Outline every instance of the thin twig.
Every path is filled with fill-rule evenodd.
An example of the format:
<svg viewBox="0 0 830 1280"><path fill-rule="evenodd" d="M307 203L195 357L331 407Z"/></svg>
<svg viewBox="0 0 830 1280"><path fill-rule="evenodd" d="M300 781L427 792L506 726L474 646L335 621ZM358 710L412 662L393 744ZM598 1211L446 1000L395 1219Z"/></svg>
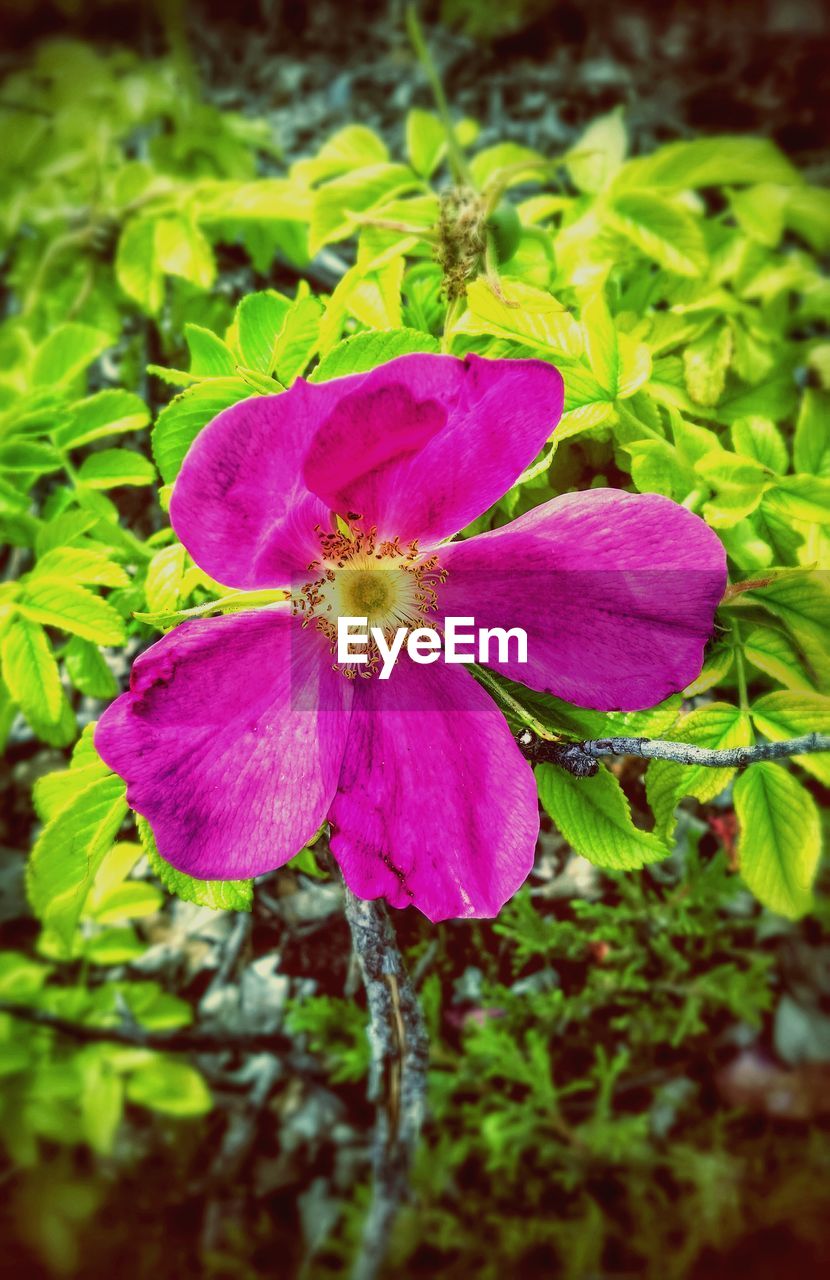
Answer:
<svg viewBox="0 0 830 1280"><path fill-rule="evenodd" d="M460 145L454 128L448 103L441 79L422 30L415 5L410 3L406 8L405 19L408 33L416 55L429 82L439 116L444 127L450 164L455 182L472 185L470 173L464 153Z"/></svg>
<svg viewBox="0 0 830 1280"><path fill-rule="evenodd" d="M748 746L720 749L709 749L681 742L633 737L620 737L572 742L555 742L540 738L531 729L522 729L516 737L520 748L532 762L548 762L556 764L578 777L593 776L598 769L597 759L607 756L629 756L645 759L656 759L712 768L741 768L753 763L822 752L830 752L830 735L815 732L797 738Z"/></svg>
<svg viewBox="0 0 830 1280"><path fill-rule="evenodd" d="M246 1033L209 1032L197 1029L185 1029L173 1031L149 1031L137 1026L120 1025L109 1027L76 1022L39 1008L0 1000L0 1012L82 1043L114 1043L172 1053L268 1052L280 1055L281 1062L293 1072L304 1075L315 1074L311 1061L297 1056L295 1043L286 1034L278 1032Z"/></svg>
<svg viewBox="0 0 830 1280"><path fill-rule="evenodd" d="M375 1280L383 1265L398 1210L408 1191L409 1172L422 1128L425 1105L428 1040L418 1000L403 962L385 903L358 899L345 888L345 911L366 992L370 1019L368 1033L371 1049L369 1096L377 1105L373 1144L373 1189L360 1249L354 1265L353 1280Z"/></svg>

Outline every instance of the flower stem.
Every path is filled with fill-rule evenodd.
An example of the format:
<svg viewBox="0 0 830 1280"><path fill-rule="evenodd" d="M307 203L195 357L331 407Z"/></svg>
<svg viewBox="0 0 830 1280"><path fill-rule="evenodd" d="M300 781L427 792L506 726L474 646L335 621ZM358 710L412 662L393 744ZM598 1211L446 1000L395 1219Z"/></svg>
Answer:
<svg viewBox="0 0 830 1280"><path fill-rule="evenodd" d="M372 1153L373 1181L372 1194L353 1271L353 1280L375 1280L384 1264L398 1211L408 1192L410 1168L419 1140L424 1115L428 1058L428 1039L417 996L401 957L388 911L382 900L363 901L344 886L345 912L367 996L371 1056L368 1097L377 1104Z"/></svg>
<svg viewBox="0 0 830 1280"><path fill-rule="evenodd" d="M438 112L445 129L449 158L454 180L458 183L473 185L466 160L457 139L452 121L446 96L436 67L423 34L415 5L409 4L406 10L406 26L412 45L430 84Z"/></svg>
<svg viewBox="0 0 830 1280"><path fill-rule="evenodd" d="M461 299L457 298L451 298L448 302L444 320L444 324L441 342L441 350L443 354L449 354L452 344L453 336L453 328L455 324L462 306Z"/></svg>

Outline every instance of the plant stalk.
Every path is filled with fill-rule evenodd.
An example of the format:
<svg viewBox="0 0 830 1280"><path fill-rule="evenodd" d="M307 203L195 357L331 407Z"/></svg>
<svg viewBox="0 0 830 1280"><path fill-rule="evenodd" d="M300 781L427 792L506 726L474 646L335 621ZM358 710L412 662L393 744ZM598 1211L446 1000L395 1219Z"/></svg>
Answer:
<svg viewBox="0 0 830 1280"><path fill-rule="evenodd" d="M409 1175L424 1119L428 1057L428 1039L417 996L403 962L387 908L381 900L363 901L344 886L346 918L367 996L371 1057L368 1094L376 1106L376 1120L372 1143L372 1192L360 1246L353 1268L353 1280L376 1280L382 1269L398 1212L409 1191Z"/></svg>

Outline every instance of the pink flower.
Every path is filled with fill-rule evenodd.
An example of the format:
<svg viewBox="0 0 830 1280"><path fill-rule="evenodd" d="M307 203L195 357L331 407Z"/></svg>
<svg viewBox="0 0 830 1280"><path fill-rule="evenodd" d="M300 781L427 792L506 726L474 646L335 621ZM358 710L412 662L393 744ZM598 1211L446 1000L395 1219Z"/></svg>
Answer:
<svg viewBox="0 0 830 1280"><path fill-rule="evenodd" d="M721 543L699 518L664 497L598 489L555 498L504 527L458 543L445 541L498 500L534 458L562 415L561 375L545 362L409 355L367 372L312 386L301 379L284 395L252 398L219 413L193 444L175 486L170 511L173 528L198 565L222 583L241 589L291 588L290 602L182 624L140 656L133 667L130 690L111 704L98 725L95 742L104 760L128 782L128 801L152 825L161 854L176 867L201 878L241 878L263 873L288 861L328 820L332 850L351 889L362 898L385 897L393 906L415 905L431 919L494 915L530 873L539 829L534 777L496 705L462 665L417 665L403 654L388 680L346 678L331 649L337 614L364 616L384 627L436 625L446 616L473 616L477 626L523 627L528 637L528 664L493 662L507 676L587 707L631 710L653 705L696 678L726 578Z"/></svg>

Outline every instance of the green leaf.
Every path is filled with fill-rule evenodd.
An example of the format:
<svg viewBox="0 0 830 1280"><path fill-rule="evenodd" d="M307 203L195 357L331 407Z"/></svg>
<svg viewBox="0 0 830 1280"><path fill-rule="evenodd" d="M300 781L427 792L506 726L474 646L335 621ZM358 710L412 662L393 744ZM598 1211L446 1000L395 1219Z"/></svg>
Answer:
<svg viewBox="0 0 830 1280"><path fill-rule="evenodd" d="M109 776L110 772L95 750L93 739L95 724L89 724L84 730L73 750L69 769L58 769L37 779L33 789L33 798L36 812L44 823L50 822L85 790L93 783Z"/></svg>
<svg viewBox="0 0 830 1280"><path fill-rule="evenodd" d="M187 901L215 910L251 911L253 899L253 880L212 881L196 879L174 868L159 854L151 828L143 817L136 815L136 824L142 845L154 872L168 891Z"/></svg>
<svg viewBox="0 0 830 1280"><path fill-rule="evenodd" d="M740 599L743 603L739 608L759 604L786 624L808 661L821 686L830 684L830 667L827 656L827 636L830 632L830 585L825 574L806 573L776 579L757 592L748 592Z"/></svg>
<svg viewBox="0 0 830 1280"><path fill-rule="evenodd" d="M731 644L722 644L715 648L707 657L700 675L683 691L686 698L696 696L720 684L729 673L734 663L735 653Z"/></svg>
<svg viewBox="0 0 830 1280"><path fill-rule="evenodd" d="M160 311L164 298L164 286L162 274L157 263L156 250L156 224L154 218L138 217L128 221L121 234L116 251L115 270L117 281L126 294L140 305L142 309L152 315Z"/></svg>
<svg viewBox="0 0 830 1280"><path fill-rule="evenodd" d="M537 732L558 737L564 734L576 738L601 738L620 735L645 736L661 734L676 722L681 702L679 695L673 695L656 706L642 711L605 713L575 706L553 696L539 693L482 668L474 667L473 672L499 701L509 722L516 729L526 726ZM505 691L509 698L508 704L503 700Z"/></svg>
<svg viewBox="0 0 830 1280"><path fill-rule="evenodd" d="M388 151L382 139L370 129L361 125L354 124L346 126L329 137L314 157L297 163L291 173L310 182L317 182L370 166L383 164L388 158Z"/></svg>
<svg viewBox="0 0 830 1280"><path fill-rule="evenodd" d="M157 1054L151 1061L140 1067L130 1075L126 1088L126 1096L130 1102L164 1114L180 1117L200 1116L211 1110L213 1103L210 1091L198 1071L187 1063Z"/></svg>
<svg viewBox="0 0 830 1280"><path fill-rule="evenodd" d="M501 173L506 169L512 170L507 186L543 181L545 167L550 167L550 161L542 153L513 142L501 142L479 151L470 161L470 173L474 186L480 190L486 189L490 182L502 184Z"/></svg>
<svg viewBox="0 0 830 1280"><path fill-rule="evenodd" d="M16 617L4 634L2 644L2 665L3 679L13 699L20 707L35 732L42 726L57 724L61 715L63 695L57 662L46 634L40 625L23 617Z"/></svg>
<svg viewBox="0 0 830 1280"><path fill-rule="evenodd" d="M242 363L249 368L267 374L272 373L275 365L274 355L276 343L292 305L290 300L273 291L261 291L247 295L241 300L236 313L236 339Z"/></svg>
<svg viewBox="0 0 830 1280"><path fill-rule="evenodd" d="M116 253L116 276L122 289L151 315L157 314L164 300L164 274L180 276L202 289L209 289L215 278L216 266L210 245L198 227L182 215L174 214L157 217L144 216L131 219L122 231Z"/></svg>
<svg viewBox="0 0 830 1280"><path fill-rule="evenodd" d="M324 309L318 299L312 296L298 298L286 315L282 329L276 340L273 353L274 367L280 383L287 387L304 371L318 348L321 317Z"/></svg>
<svg viewBox="0 0 830 1280"><path fill-rule="evenodd" d="M784 213L789 197L788 187L769 183L764 183L730 192L729 197L731 208L738 224L747 235L766 247L773 249L777 248L784 230Z"/></svg>
<svg viewBox="0 0 830 1280"><path fill-rule="evenodd" d="M734 419L750 416L766 416L777 422L789 417L795 405L795 388L792 378L788 373L773 376L760 385L746 389L740 389L731 394L728 392L718 407L718 420L731 423Z"/></svg>
<svg viewBox="0 0 830 1280"><path fill-rule="evenodd" d="M84 789L46 825L34 846L28 868L27 888L30 901L37 916L69 947L95 874L110 847L127 812L124 782L114 775L106 775Z"/></svg>
<svg viewBox="0 0 830 1280"><path fill-rule="evenodd" d="M27 582L19 606L22 613L28 618L46 625L53 626L99 644L108 645L120 645L126 642L125 622L107 601L80 586L45 578L34 578Z"/></svg>
<svg viewBox="0 0 830 1280"><path fill-rule="evenodd" d="M629 162L618 177L617 189L635 187L651 190L658 188L668 193L700 187L768 183L789 185L802 182L801 176L776 146L768 139L739 136L720 136L671 143L660 148L652 155Z"/></svg>
<svg viewBox="0 0 830 1280"><path fill-rule="evenodd" d="M95 513L87 511L69 510L43 524L38 533L35 546L39 556L43 557L51 551L58 549L64 550L71 546L78 546L83 543L85 534L98 522Z"/></svg>
<svg viewBox="0 0 830 1280"><path fill-rule="evenodd" d="M811 889L821 850L821 836L818 810L812 798L802 785L782 766L768 761L751 765L737 780L734 787L734 802L740 828L739 851L741 873L748 886L764 905L789 918L797 918L809 911L812 901Z"/></svg>
<svg viewBox="0 0 830 1280"><path fill-rule="evenodd" d="M177 608L185 570L186 558L185 548L178 542L156 551L148 567L145 585L145 597L149 612L167 612Z"/></svg>
<svg viewBox="0 0 830 1280"><path fill-rule="evenodd" d="M716 528L729 528L742 521L758 507L770 483L761 465L728 452L717 446L712 451L696 460L695 469L716 491L715 496L704 505L704 513L708 522Z"/></svg>
<svg viewBox="0 0 830 1280"><path fill-rule="evenodd" d="M784 219L787 226L798 234L818 253L826 253L830 246L830 192L823 188L802 184L791 189L784 211Z"/></svg>
<svg viewBox="0 0 830 1280"><path fill-rule="evenodd" d="M108 449L92 454L84 460L79 470L79 480L89 488L105 490L121 486L142 486L154 483L156 476L155 469L150 461L139 453L125 449Z"/></svg>
<svg viewBox="0 0 830 1280"><path fill-rule="evenodd" d="M447 147L447 141L444 126L440 119L432 113L415 108L407 114L405 125L406 152L413 169L424 178L429 178L445 155Z"/></svg>
<svg viewBox="0 0 830 1280"><path fill-rule="evenodd" d="M149 411L142 398L130 392L121 390L104 390L75 403L71 410L71 420L64 426L58 427L54 433L55 443L62 448L76 448L102 438L140 429L147 425L150 419Z"/></svg>
<svg viewBox="0 0 830 1280"><path fill-rule="evenodd" d="M738 453L754 459L773 472L786 472L788 465L788 454L786 444L780 431L770 419L759 416L735 419L731 427L731 433L735 448Z"/></svg>
<svg viewBox="0 0 830 1280"><path fill-rule="evenodd" d="M42 989L50 973L51 967L34 961L21 952L5 950L0 953L0 999L14 999L27 1002L34 1000Z"/></svg>
<svg viewBox="0 0 830 1280"><path fill-rule="evenodd" d="M582 308L581 319L585 332L586 351L593 375L611 399L617 396L620 368L619 352L616 328L603 294L599 292Z"/></svg>
<svg viewBox="0 0 830 1280"><path fill-rule="evenodd" d="M85 789L109 773L106 767L99 759L86 764L72 764L70 768L57 770L36 780L33 790L33 799L36 812L44 823L49 822Z"/></svg>
<svg viewBox="0 0 830 1280"><path fill-rule="evenodd" d="M621 109L617 108L612 112L593 121L583 133L564 159L571 180L579 191L591 194L598 194L606 188L618 173L625 159L628 146L627 134Z"/></svg>
<svg viewBox="0 0 830 1280"><path fill-rule="evenodd" d="M196 224L179 214L158 218L155 229L155 251L157 268L164 273L178 276L203 289L209 289L213 284L216 273L216 266L211 246Z"/></svg>
<svg viewBox="0 0 830 1280"><path fill-rule="evenodd" d="M315 192L309 230L309 252L314 255L327 244L343 239L351 233L355 224L353 214L368 212L394 197L419 187L420 182L408 166L384 163L373 165L343 174L330 180Z"/></svg>
<svg viewBox="0 0 830 1280"><path fill-rule="evenodd" d="M646 771L646 792L655 820L655 830L668 841L674 828L674 812L682 796L693 796L703 803L713 800L728 784L736 771L731 768L713 768L702 766L690 766L663 760L651 760ZM753 741L749 716L738 708L725 703L713 702L698 708L682 718L665 735L667 739L715 749L748 745Z"/></svg>
<svg viewBox="0 0 830 1280"><path fill-rule="evenodd" d="M650 379L652 372L652 360L649 348L646 344L633 341L627 334L617 333L619 369L616 395L620 400L633 396Z"/></svg>
<svg viewBox="0 0 830 1280"><path fill-rule="evenodd" d="M310 215L310 200L308 191L284 178L262 178L255 181L244 183L235 182L218 183L210 188L210 199L199 207L199 219L202 224L229 223L244 226L253 222L286 224L299 219L306 221Z"/></svg>
<svg viewBox="0 0 830 1280"><path fill-rule="evenodd" d="M683 355L686 387L690 397L695 403L705 406L716 405L723 394L726 378L732 355L732 333L729 327L715 325L684 349Z"/></svg>
<svg viewBox="0 0 830 1280"><path fill-rule="evenodd" d="M802 662L794 646L780 630L755 624L751 627L743 645L744 656L758 669L790 689L799 690L812 690L813 686L804 672Z"/></svg>
<svg viewBox="0 0 830 1280"><path fill-rule="evenodd" d="M648 439L629 443L624 448L630 459L630 472L636 487L640 492L655 492L667 497L682 498L694 489L694 469L684 463L677 450L668 441Z"/></svg>
<svg viewBox="0 0 830 1280"><path fill-rule="evenodd" d="M80 323L65 323L57 326L38 349L33 366L31 378L33 386L49 386L72 380L90 365L113 341L111 335L105 331Z"/></svg>
<svg viewBox="0 0 830 1280"><path fill-rule="evenodd" d="M564 411L554 438L557 446L570 437L580 434L609 420L613 415L613 404L591 374L579 364L567 365L563 363L558 366L565 379Z"/></svg>
<svg viewBox="0 0 830 1280"><path fill-rule="evenodd" d="M765 509L786 520L796 520L824 525L830 523L830 478L825 479L809 475L781 476L776 484L765 493L764 502Z"/></svg>
<svg viewBox="0 0 830 1280"><path fill-rule="evenodd" d="M25 440L12 440L0 446L0 469L9 472L35 472L43 474L61 469L63 465L63 459L58 451L47 443Z"/></svg>
<svg viewBox="0 0 830 1280"><path fill-rule="evenodd" d="M141 880L126 880L104 893L98 893L96 884L93 904L91 893L85 913L99 924L112 924L152 915L158 912L165 901L163 893L154 885Z"/></svg>
<svg viewBox="0 0 830 1280"><path fill-rule="evenodd" d="M252 393L258 395L274 395L286 389L278 380L257 370L249 369L242 365L236 365L237 374L246 384Z"/></svg>
<svg viewBox="0 0 830 1280"><path fill-rule="evenodd" d="M370 330L353 335L340 342L320 361L309 377L310 382L321 382L355 373L365 372L402 355L418 352L439 353L441 344L430 335L414 329L397 329L393 330Z"/></svg>
<svg viewBox="0 0 830 1280"><path fill-rule="evenodd" d="M671 850L654 834L641 830L634 825L627 799L616 777L604 767L593 777L579 779L552 765L542 764L536 771L541 803L564 837L575 851L599 866L621 869L635 869L668 856Z"/></svg>
<svg viewBox="0 0 830 1280"><path fill-rule="evenodd" d="M101 904L108 900L109 896L124 885L137 863L143 856L143 849L137 841L119 841L110 850L97 875L86 904L88 913L95 914ZM159 890L142 880L130 882L149 887L155 896L159 898Z"/></svg>
<svg viewBox="0 0 830 1280"><path fill-rule="evenodd" d="M321 356L325 356L338 339L348 315L352 315L368 328L384 330L402 328L401 288L404 263L402 255L391 259L378 268L365 272L360 264L349 269L341 279L328 302L319 327L319 349Z"/></svg>
<svg viewBox="0 0 830 1280"><path fill-rule="evenodd" d="M777 691L758 698L751 707L751 715L758 730L773 741L797 737L814 732L830 734L830 698L814 692L799 692ZM808 754L792 757L796 762L826 786L830 786L830 754Z"/></svg>
<svg viewBox="0 0 830 1280"><path fill-rule="evenodd" d="M688 277L701 276L707 264L706 246L699 223L683 209L659 197L639 192L616 196L606 210L606 219L611 228L629 240L647 257L652 259L669 271Z"/></svg>
<svg viewBox="0 0 830 1280"><path fill-rule="evenodd" d="M478 278L469 285L467 292L467 310L455 328L454 333L487 334L511 340L521 345L535 348L551 361L559 355L577 358L584 348L581 327L571 314L556 298L545 292L515 280L504 282L505 301L499 300L485 280Z"/></svg>
<svg viewBox="0 0 830 1280"><path fill-rule="evenodd" d="M250 388L240 377L211 380L186 389L161 411L152 435L152 446L154 458L164 481L169 484L175 479L188 449L204 426L223 409L251 396Z"/></svg>
<svg viewBox="0 0 830 1280"><path fill-rule="evenodd" d="M85 585L95 585L116 588L129 586L130 579L122 566L109 558L106 552L94 550L81 546L58 546L40 556L34 569L25 581L33 581L39 578L66 579Z"/></svg>
<svg viewBox="0 0 830 1280"><path fill-rule="evenodd" d="M797 471L826 478L830 477L830 394L809 388L804 391L796 426L794 441L794 464Z"/></svg>
<svg viewBox="0 0 830 1280"><path fill-rule="evenodd" d="M119 964L130 963L144 954L147 949L146 944L139 939L132 926L104 928L82 942L82 955L90 962L110 967Z"/></svg>
<svg viewBox="0 0 830 1280"><path fill-rule="evenodd" d="M74 686L84 695L99 699L113 699L118 692L118 684L97 646L74 635L63 651L63 657L67 672Z"/></svg>
<svg viewBox="0 0 830 1280"><path fill-rule="evenodd" d="M82 1087L80 1099L84 1137L93 1151L100 1155L107 1156L111 1154L123 1113L124 1082L98 1049L76 1055L74 1061L81 1073Z"/></svg>
<svg viewBox="0 0 830 1280"><path fill-rule="evenodd" d="M234 375L236 363L230 349L215 333L199 325L189 323L184 326L185 337L190 355L190 374L199 377L222 377Z"/></svg>

